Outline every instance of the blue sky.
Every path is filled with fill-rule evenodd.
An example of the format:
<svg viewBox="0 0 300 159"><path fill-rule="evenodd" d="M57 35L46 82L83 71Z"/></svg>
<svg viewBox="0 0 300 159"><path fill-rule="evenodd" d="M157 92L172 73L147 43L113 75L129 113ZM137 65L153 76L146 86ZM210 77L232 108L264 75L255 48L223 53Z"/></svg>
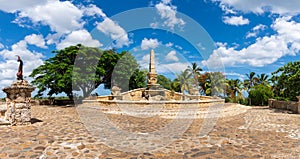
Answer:
<svg viewBox="0 0 300 159"><path fill-rule="evenodd" d="M115 48L119 51L128 50L135 56L142 68L147 68L150 50L155 49L158 72L172 78L194 61L206 71L222 71L229 78L246 78L245 74L253 71L258 74L263 73L269 74L290 61L299 60L300 40L300 0L285 1L281 0L182 0L87 0L83 1L35 0L28 1L16 0L1 0L0 5L0 15L1 19L0 28L0 87L6 87L16 78L17 66L16 55L20 55L24 62L24 75L28 76L32 70L42 64L44 60L54 55L50 51L61 49L79 43L89 46L94 46L102 49ZM25 78L30 81L29 77Z"/></svg>

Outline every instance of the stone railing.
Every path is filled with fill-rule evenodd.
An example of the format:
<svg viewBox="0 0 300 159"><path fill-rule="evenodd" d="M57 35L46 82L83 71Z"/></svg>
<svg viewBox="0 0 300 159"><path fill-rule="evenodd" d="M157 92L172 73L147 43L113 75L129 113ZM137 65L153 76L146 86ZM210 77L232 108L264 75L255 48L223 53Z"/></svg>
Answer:
<svg viewBox="0 0 300 159"><path fill-rule="evenodd" d="M285 110L291 111L296 114L300 114L300 96L298 96L298 102L286 101L279 101L274 99L270 99L268 100L268 104L269 108L271 108Z"/></svg>

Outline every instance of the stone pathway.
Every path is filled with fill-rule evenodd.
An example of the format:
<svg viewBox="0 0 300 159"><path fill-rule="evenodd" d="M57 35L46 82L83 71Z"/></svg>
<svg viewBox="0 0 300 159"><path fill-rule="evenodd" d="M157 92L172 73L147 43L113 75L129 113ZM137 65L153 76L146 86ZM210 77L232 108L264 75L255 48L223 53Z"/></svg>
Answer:
<svg viewBox="0 0 300 159"><path fill-rule="evenodd" d="M256 107L251 109L238 105L225 104L224 111L226 115L221 115L220 118L199 118L191 120L181 119L176 120L168 118L160 118L156 116L144 118L139 118L132 116L116 114L100 114L97 110L91 111L85 108L79 111L74 107L33 106L32 109L33 124L28 126L18 126L14 127L6 126L0 126L0 132L1 139L0 146L0 158L37 158L42 159L59 158L98 158L102 159L115 158L126 158L130 159L139 158L163 158L167 159L198 158L279 158L297 159L300 158L300 141L299 137L300 119L299 115L278 112L262 107ZM208 134L201 135L201 131L206 123L213 120L217 121L215 125ZM88 118L82 119L81 113L90 113ZM118 137L129 134L134 134L121 138ZM98 121L105 116L107 120ZM104 134L99 134L99 132L104 132ZM186 123L188 126L184 127Z"/></svg>

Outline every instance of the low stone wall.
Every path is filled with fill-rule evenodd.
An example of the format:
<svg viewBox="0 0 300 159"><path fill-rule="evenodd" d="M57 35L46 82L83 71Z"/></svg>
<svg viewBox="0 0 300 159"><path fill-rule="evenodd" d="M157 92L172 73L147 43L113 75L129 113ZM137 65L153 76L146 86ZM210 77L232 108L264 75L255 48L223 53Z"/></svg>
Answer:
<svg viewBox="0 0 300 159"><path fill-rule="evenodd" d="M128 101L122 100L118 101L110 100L100 101L90 100L86 100L82 103L89 105L99 106L100 110L105 113L120 114L127 114L135 116L148 117L152 116L157 115L164 118L176 117L183 118L193 118L196 116L203 115L203 112L208 112L208 108L211 106L215 106L221 108L214 111L221 111L215 113L219 114L223 111L222 107L224 104L224 99L209 99L211 100L185 101L155 101Z"/></svg>
<svg viewBox="0 0 300 159"><path fill-rule="evenodd" d="M269 108L279 109L283 110L287 110L291 111L296 114L300 114L300 104L299 102L285 101L279 101L274 99L270 99L269 98L268 103Z"/></svg>

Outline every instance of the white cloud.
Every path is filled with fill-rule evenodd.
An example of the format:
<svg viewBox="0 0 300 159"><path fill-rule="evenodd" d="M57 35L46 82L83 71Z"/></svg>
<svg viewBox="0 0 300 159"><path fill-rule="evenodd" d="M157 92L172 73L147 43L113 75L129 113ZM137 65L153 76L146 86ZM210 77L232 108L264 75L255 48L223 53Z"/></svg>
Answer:
<svg viewBox="0 0 300 159"><path fill-rule="evenodd" d="M177 7L172 5L170 0L163 0L163 1L155 5L155 7L157 10L162 19L164 19L164 25L165 25L173 30L176 25L178 25L179 27L183 27L185 24L184 20L176 16L177 12Z"/></svg>
<svg viewBox="0 0 300 159"><path fill-rule="evenodd" d="M22 40L17 43L12 45L11 49L9 50L7 49L0 51L0 57L1 55L3 59L4 60L0 62L0 87L2 88L9 85L16 79L16 75L18 67L19 64L18 64L16 55L19 55L22 59L24 63L23 71L23 75L27 77L30 73L31 75L32 70L43 64L42 57L43 59L43 55L40 53L30 51L27 47L27 41L23 40Z"/></svg>
<svg viewBox="0 0 300 159"><path fill-rule="evenodd" d="M159 39L155 39L149 38L151 39L144 38L141 43L141 49L144 50L153 49L157 48L160 44L161 43L157 40Z"/></svg>
<svg viewBox="0 0 300 159"><path fill-rule="evenodd" d="M98 23L97 28L100 31L111 38L111 39L115 40L115 47L120 48L123 46L127 46L131 43L125 30L115 22L112 20L108 18L106 18L100 23Z"/></svg>
<svg viewBox="0 0 300 159"><path fill-rule="evenodd" d="M245 25L250 23L250 22L249 20L244 18L241 16L232 16L230 17L227 16L223 17L223 22L226 24L239 26L237 25Z"/></svg>
<svg viewBox="0 0 300 159"><path fill-rule="evenodd" d="M21 25L23 24L24 18L28 18L36 25L40 24L45 25L49 25L49 26L53 32L56 32L60 34L67 33L68 33L74 30L79 29L83 27L84 23L82 20L83 12L69 1L48 0L46 3L42 3L36 4L30 7L15 9L19 11L18 16L15 22Z"/></svg>
<svg viewBox="0 0 300 159"><path fill-rule="evenodd" d="M90 16L99 15L99 16L104 18L108 17L106 15L102 10L103 9L98 8L96 5L92 4L88 5L90 6L84 7L82 9L83 11L86 16Z"/></svg>
<svg viewBox="0 0 300 159"><path fill-rule="evenodd" d="M94 40L88 31L84 30L76 30L78 31L74 31L68 35L67 35L65 39L63 40L58 44L57 45L57 49L64 49L66 47L73 45L82 44L86 46L93 47L101 47L102 45L98 40Z"/></svg>
<svg viewBox="0 0 300 159"><path fill-rule="evenodd" d="M156 66L157 72L162 73L172 72L176 73L180 73L180 72L185 70L190 64L191 63L185 62L173 62L175 63L162 64L158 64L157 68Z"/></svg>
<svg viewBox="0 0 300 159"><path fill-rule="evenodd" d="M196 46L200 48L202 50L206 50L206 49L202 44L201 42L197 43Z"/></svg>
<svg viewBox="0 0 300 159"><path fill-rule="evenodd" d="M255 43L252 44L245 48L238 50L233 47L229 47L225 44L219 46L213 53L207 61L203 61L203 65L204 64L212 66L216 64L216 58L222 59L223 64L227 66L234 66L238 64L244 64L253 66L257 67L261 67L265 65L271 64L275 62L280 58L287 55L295 56L300 50L300 23L295 23L297 22L291 20L291 17L282 17L276 19L272 25L273 30L277 32L276 34L270 36L266 36L256 39Z"/></svg>
<svg viewBox="0 0 300 159"><path fill-rule="evenodd" d="M48 0L32 0L28 1L18 0L10 0L9 2L7 1L2 0L1 2L0 0L0 10L11 13L13 13L17 11L30 9L31 8L34 6L40 5L44 5L47 1Z"/></svg>
<svg viewBox="0 0 300 159"><path fill-rule="evenodd" d="M220 2L220 5L226 5L231 7L236 10L239 10L245 12L251 12L261 14L267 11L277 14L286 15L295 15L300 13L300 1L298 0L291 0L287 1L279 0L211 0Z"/></svg>
<svg viewBox="0 0 300 159"><path fill-rule="evenodd" d="M1 42L0 44L0 49L3 49L4 47L4 46Z"/></svg>
<svg viewBox="0 0 300 159"><path fill-rule="evenodd" d="M174 44L170 42L168 43L166 43L165 46L168 47L172 47Z"/></svg>
<svg viewBox="0 0 300 159"><path fill-rule="evenodd" d="M261 32L259 31L262 31L266 29L268 27L266 25L260 24L258 25L256 25L251 31L247 33L246 38L255 37Z"/></svg>
<svg viewBox="0 0 300 159"><path fill-rule="evenodd" d="M165 60L165 61L170 62L174 61L175 62L179 61L178 57L176 55L176 51L173 50L171 51L166 55Z"/></svg>
<svg viewBox="0 0 300 159"><path fill-rule="evenodd" d="M45 41L43 37L43 35L32 34L30 35L29 35L25 37L25 41L29 44L34 45L41 48L47 48L46 44L45 46Z"/></svg>

